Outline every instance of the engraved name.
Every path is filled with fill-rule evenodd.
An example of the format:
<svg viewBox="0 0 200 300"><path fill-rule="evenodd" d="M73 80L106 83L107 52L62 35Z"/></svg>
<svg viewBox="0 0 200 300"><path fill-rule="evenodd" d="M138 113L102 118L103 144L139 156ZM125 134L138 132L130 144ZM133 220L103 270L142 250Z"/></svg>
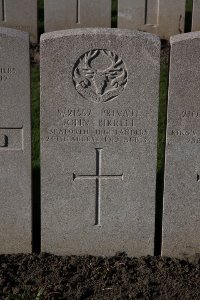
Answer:
<svg viewBox="0 0 200 300"><path fill-rule="evenodd" d="M135 125L134 120L122 119L104 119L102 120L103 119L99 120L99 127L133 127Z"/></svg>

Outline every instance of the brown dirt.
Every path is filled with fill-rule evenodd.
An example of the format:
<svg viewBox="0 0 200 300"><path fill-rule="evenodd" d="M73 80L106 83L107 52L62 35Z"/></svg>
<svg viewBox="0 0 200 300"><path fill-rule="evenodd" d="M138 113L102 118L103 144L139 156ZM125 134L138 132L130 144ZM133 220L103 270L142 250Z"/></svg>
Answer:
<svg viewBox="0 0 200 300"><path fill-rule="evenodd" d="M39 44L31 44L30 46L30 50L31 64L34 65L39 65L40 61L40 48Z"/></svg>
<svg viewBox="0 0 200 300"><path fill-rule="evenodd" d="M113 257L109 258L88 256L84 257L60 257L48 254L32 255L0 255L0 299L6 299L10 294L18 295L23 293L23 291L30 291L32 300L36 296L39 290L43 290L43 295L42 299L57 300L61 299L70 300L81 300L85 299L92 300L117 300L140 299L171 300L175 299L186 300L200 300L200 262L194 264L181 260L162 257L153 257L131 258L127 257L125 253L121 253Z"/></svg>

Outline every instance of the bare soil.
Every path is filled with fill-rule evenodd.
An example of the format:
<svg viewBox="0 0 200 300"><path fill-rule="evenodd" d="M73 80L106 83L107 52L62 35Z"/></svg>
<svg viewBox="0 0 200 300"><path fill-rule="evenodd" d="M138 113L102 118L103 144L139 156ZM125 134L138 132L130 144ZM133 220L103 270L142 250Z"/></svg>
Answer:
<svg viewBox="0 0 200 300"><path fill-rule="evenodd" d="M124 253L120 253L111 258L87 256L83 257L72 256L68 257L61 257L48 254L16 255L0 255L0 299L6 299L10 295L22 295L24 291L29 291L33 300L40 290L43 295L41 299L57 300L61 299L70 300L81 300L85 299L92 300L117 300L140 299L170 300L175 299L187 300L200 300L200 261L194 264L181 260L162 257L152 257L130 258Z"/></svg>

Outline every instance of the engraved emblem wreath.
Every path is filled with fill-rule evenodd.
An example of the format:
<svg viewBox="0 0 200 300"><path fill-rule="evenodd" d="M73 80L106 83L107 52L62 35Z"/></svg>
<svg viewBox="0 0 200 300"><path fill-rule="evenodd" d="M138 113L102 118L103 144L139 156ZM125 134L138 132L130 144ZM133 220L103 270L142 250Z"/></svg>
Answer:
<svg viewBox="0 0 200 300"><path fill-rule="evenodd" d="M73 79L74 85L79 94L83 96L84 98L92 101L98 103L106 102L111 100L115 98L121 94L125 88L127 84L128 76L127 69L122 59L118 57L118 55L113 52L107 50L101 49L95 49L88 52L81 56L76 63L73 72Z"/></svg>

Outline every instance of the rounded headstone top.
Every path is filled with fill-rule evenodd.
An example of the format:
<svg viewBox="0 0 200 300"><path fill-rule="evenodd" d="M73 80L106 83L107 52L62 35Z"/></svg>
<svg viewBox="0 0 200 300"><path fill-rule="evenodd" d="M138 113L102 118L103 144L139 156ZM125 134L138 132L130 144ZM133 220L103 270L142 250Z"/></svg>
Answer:
<svg viewBox="0 0 200 300"><path fill-rule="evenodd" d="M0 27L0 34L2 35L11 36L9 37L14 37L26 40L29 40L29 33L14 29L4 27Z"/></svg>
<svg viewBox="0 0 200 300"><path fill-rule="evenodd" d="M196 31L198 32L193 32L181 34L176 35L171 37L170 40L170 44L178 43L184 41L198 39L200 39L200 31Z"/></svg>
<svg viewBox="0 0 200 300"><path fill-rule="evenodd" d="M41 36L41 42L43 42L47 40L57 39L69 36L73 36L96 35L101 35L101 34L105 36L110 35L114 35L126 37L129 36L129 37L145 39L155 43L160 43L160 40L158 36L154 34L144 32L128 30L126 29L104 28L84 28L82 29L72 29L57 31L52 32L43 34Z"/></svg>

